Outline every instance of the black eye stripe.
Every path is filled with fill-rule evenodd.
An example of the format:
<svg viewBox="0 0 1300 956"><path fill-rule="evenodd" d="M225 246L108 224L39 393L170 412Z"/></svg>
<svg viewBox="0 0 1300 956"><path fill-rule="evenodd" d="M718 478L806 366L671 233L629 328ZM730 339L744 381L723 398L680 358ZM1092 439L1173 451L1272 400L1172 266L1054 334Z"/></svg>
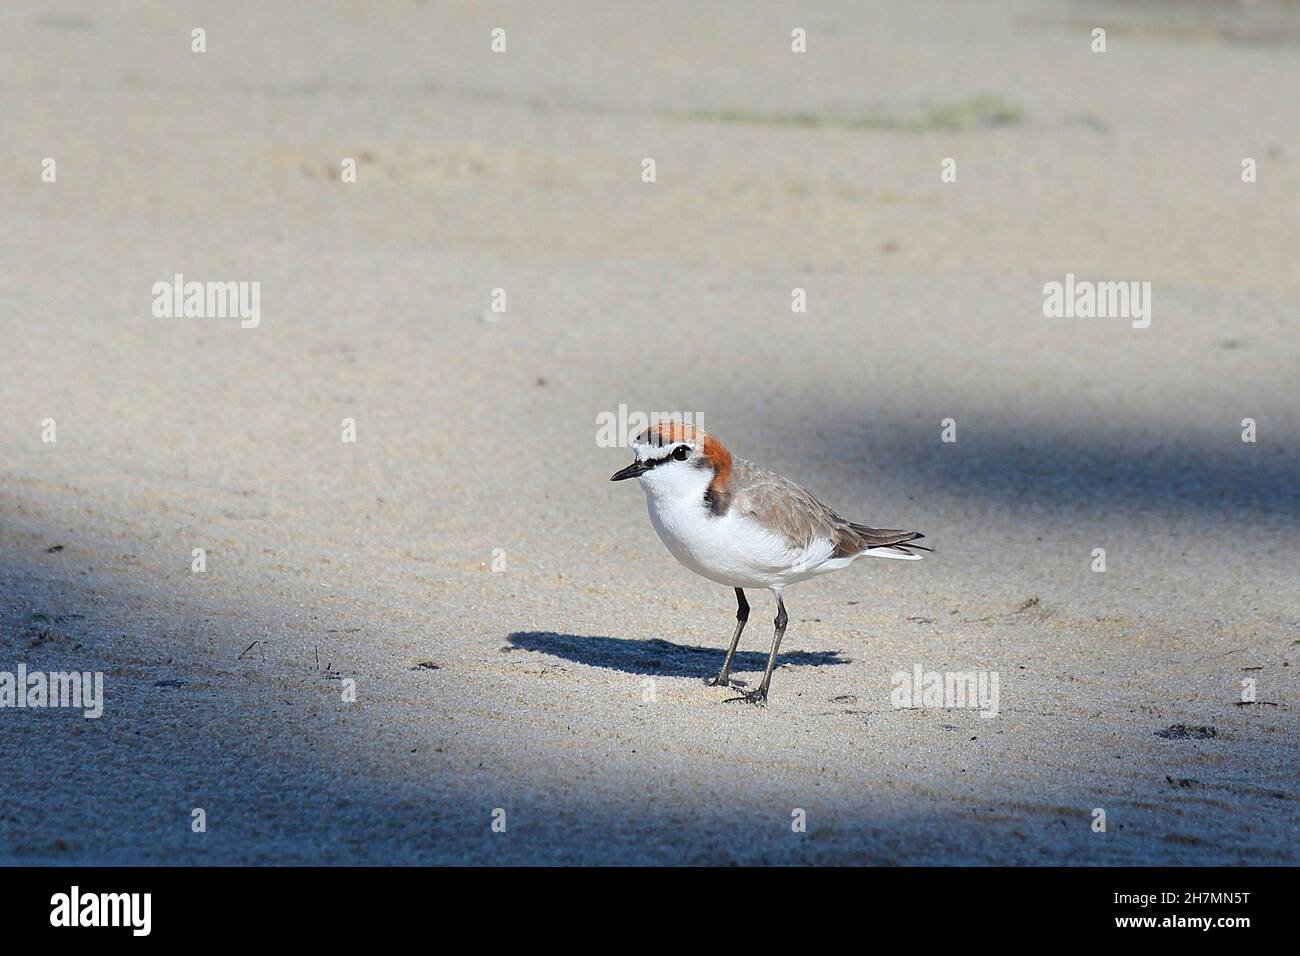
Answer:
<svg viewBox="0 0 1300 956"><path fill-rule="evenodd" d="M677 460L685 460L683 459L675 459L672 452L660 458L652 459L646 459L644 463L643 473L658 467L669 462ZM685 448L688 446L677 446Z"/></svg>

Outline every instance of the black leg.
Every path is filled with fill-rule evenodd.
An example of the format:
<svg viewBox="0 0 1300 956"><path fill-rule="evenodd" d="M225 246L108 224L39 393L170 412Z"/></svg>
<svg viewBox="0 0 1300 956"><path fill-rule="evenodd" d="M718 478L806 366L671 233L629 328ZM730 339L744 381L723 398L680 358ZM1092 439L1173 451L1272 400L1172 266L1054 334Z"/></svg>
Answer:
<svg viewBox="0 0 1300 956"><path fill-rule="evenodd" d="M738 697L730 700L739 700L762 706L766 705L769 688L780 644L784 634L788 620L782 597L778 593L778 609L774 624L774 637L771 651L764 676L760 685L756 690L745 693Z"/></svg>
<svg viewBox="0 0 1300 956"><path fill-rule="evenodd" d="M716 677L706 678L705 683L711 686L727 686L729 682L729 674L742 632L748 619L750 608L742 589L738 587L735 590L738 605L736 617L737 622L735 628L731 644L720 673Z"/></svg>

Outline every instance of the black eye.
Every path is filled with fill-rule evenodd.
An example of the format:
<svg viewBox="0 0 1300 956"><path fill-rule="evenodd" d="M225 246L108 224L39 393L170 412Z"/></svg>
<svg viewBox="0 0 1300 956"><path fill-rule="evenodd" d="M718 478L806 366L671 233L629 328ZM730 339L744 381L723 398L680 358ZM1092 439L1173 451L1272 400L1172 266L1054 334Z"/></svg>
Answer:
<svg viewBox="0 0 1300 956"><path fill-rule="evenodd" d="M672 456L675 460L682 461L686 460L689 454L689 450L686 446L683 445L676 447L672 453Z"/></svg>

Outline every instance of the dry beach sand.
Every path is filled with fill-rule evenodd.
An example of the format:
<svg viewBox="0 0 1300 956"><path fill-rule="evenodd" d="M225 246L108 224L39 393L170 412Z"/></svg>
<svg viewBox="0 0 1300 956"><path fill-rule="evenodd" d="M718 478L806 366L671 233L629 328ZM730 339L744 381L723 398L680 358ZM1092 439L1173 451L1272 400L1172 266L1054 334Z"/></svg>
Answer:
<svg viewBox="0 0 1300 956"><path fill-rule="evenodd" d="M1300 855L1300 594L1300 333L1300 5L1061 2L1008 3L442 4L6 3L0 11L0 595L0 669L103 670L106 714L0 709L0 864L101 863L1296 863ZM718 667L732 626L732 594L680 568L652 533L638 488L606 481L630 453L597 446L596 416L620 406L695 413L736 452L792 477L853 520L924 531L938 552L924 562L866 561L786 593L791 621L768 710L752 710L700 681ZM1065 276L1152 282L1152 321L1044 318L1042 286ZM261 283L261 322L153 316L151 287L174 276ZM999 672L1000 713L891 707L891 674L927 670ZM753 593L739 676L757 679L770 641L771 595ZM1089 51L1092 27L1108 28L1108 52ZM808 30L808 53L790 53L791 28ZM339 181L342 158L357 159L357 183ZM792 288L807 289L808 312L790 312ZM488 49L493 27L507 29L507 53ZM939 181L944 157L958 160L957 183ZM192 28L207 30L207 53L190 52ZM191 573L192 548L207 549L207 572ZM1241 182L1242 158L1257 160L1258 182ZM41 183L42 158L57 160L57 182ZM507 290L507 312L490 312L492 289ZM356 419L357 442L340 441L341 419Z"/></svg>

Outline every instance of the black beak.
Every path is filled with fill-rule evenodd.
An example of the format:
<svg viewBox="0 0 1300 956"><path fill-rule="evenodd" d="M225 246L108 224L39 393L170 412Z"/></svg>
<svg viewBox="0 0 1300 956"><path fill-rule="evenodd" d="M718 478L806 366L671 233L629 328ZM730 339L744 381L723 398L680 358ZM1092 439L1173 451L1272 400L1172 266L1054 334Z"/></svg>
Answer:
<svg viewBox="0 0 1300 956"><path fill-rule="evenodd" d="M610 481L619 481L639 476L648 470L650 466L644 462L638 460L611 476Z"/></svg>

